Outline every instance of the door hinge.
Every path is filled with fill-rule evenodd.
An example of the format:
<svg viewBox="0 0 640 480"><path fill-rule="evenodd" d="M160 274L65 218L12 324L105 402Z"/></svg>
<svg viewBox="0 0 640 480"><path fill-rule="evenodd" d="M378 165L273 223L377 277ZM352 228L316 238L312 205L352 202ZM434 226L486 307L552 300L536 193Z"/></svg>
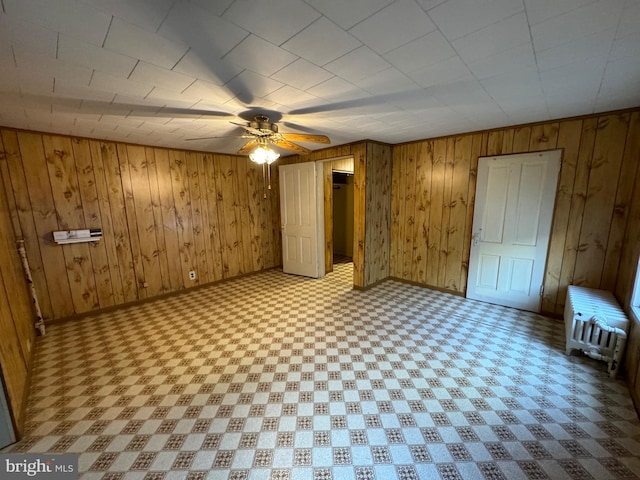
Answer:
<svg viewBox="0 0 640 480"><path fill-rule="evenodd" d="M541 285L540 288L539 292L539 296L542 297L544 292L544 285Z"/></svg>

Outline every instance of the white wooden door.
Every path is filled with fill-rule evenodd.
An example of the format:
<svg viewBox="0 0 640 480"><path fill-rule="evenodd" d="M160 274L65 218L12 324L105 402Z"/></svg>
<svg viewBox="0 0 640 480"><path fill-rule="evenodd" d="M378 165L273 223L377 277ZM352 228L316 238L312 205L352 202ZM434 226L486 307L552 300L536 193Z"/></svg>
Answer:
<svg viewBox="0 0 640 480"><path fill-rule="evenodd" d="M282 228L283 271L287 273L317 278L319 277L318 251L318 220L316 200L317 196L316 171L316 165L314 161L305 163L279 166L281 216Z"/></svg>
<svg viewBox="0 0 640 480"><path fill-rule="evenodd" d="M542 288L561 158L561 150L547 152L479 158L478 171L467 289L467 297L474 299L535 312L540 312Z"/></svg>

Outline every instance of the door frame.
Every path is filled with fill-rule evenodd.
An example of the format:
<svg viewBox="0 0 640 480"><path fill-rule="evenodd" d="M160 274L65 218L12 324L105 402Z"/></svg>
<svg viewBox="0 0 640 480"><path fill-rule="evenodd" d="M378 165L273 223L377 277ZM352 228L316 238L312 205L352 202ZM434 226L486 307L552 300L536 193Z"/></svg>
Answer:
<svg viewBox="0 0 640 480"><path fill-rule="evenodd" d="M333 257L334 253L333 236L333 172L336 171L347 172L355 176L355 158L353 154L349 154L316 161L316 163L321 165L322 171L323 183L323 194L322 201L317 200L317 202L322 204L322 214L324 218L324 243L322 247L322 254L324 257L325 265L324 270L326 274L333 271ZM338 169L333 170L333 161L352 159L353 165L352 170ZM352 249L356 249L357 240L354 236ZM355 217L354 215L353 226L355 232ZM324 177L328 174L328 180ZM324 168L328 165L329 169Z"/></svg>

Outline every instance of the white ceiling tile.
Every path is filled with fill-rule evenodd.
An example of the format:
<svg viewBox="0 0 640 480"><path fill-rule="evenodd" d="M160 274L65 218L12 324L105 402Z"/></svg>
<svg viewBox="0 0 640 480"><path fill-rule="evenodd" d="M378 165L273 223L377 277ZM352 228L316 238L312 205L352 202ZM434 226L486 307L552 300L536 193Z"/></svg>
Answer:
<svg viewBox="0 0 640 480"><path fill-rule="evenodd" d="M112 15L132 24L153 32L157 31L163 20L167 15L175 0L137 0L133 2L126 0L81 0L81 2L108 15Z"/></svg>
<svg viewBox="0 0 640 480"><path fill-rule="evenodd" d="M178 63L172 70L196 78L218 85L223 85L241 72L243 68L213 56L205 57L191 49L187 54L182 57Z"/></svg>
<svg viewBox="0 0 640 480"><path fill-rule="evenodd" d="M152 86L131 80L113 76L106 73L97 71L93 75L91 79L90 86L95 89L119 94L137 97L144 97L152 90Z"/></svg>
<svg viewBox="0 0 640 480"><path fill-rule="evenodd" d="M185 89L183 93L187 95L201 99L209 103L222 105L232 99L233 95L225 88L215 84L201 80L197 80Z"/></svg>
<svg viewBox="0 0 640 480"><path fill-rule="evenodd" d="M265 99L291 108L299 107L313 102L317 102L318 98L308 93L293 87L287 85L266 96Z"/></svg>
<svg viewBox="0 0 640 480"><path fill-rule="evenodd" d="M15 17L23 19L28 18L30 22L39 24L56 31L78 38L95 45L102 45L111 21L111 16L98 11L74 0L57 0L53 2L45 0L3 0L4 9L9 17Z"/></svg>
<svg viewBox="0 0 640 480"><path fill-rule="evenodd" d="M551 118L565 118L590 114L594 112L594 104L587 104L583 102L572 100L564 102L560 99L559 100L550 104L548 108Z"/></svg>
<svg viewBox="0 0 640 480"><path fill-rule="evenodd" d="M427 89L428 93L443 103L453 108L457 111L461 111L459 107L465 107L469 108L474 105L480 108L490 108L496 105L494 102L479 82L473 79L448 83L434 86Z"/></svg>
<svg viewBox="0 0 640 480"><path fill-rule="evenodd" d="M224 18L276 45L280 45L306 27L320 16L318 12L305 3L299 0L272 0L260 2L249 0L236 0L223 15Z"/></svg>
<svg viewBox="0 0 640 480"><path fill-rule="evenodd" d="M178 2L170 12L158 31L159 35L178 45L188 46L190 50L194 50L205 58L221 58L248 36L249 32L212 14L207 10L193 3Z"/></svg>
<svg viewBox="0 0 640 480"><path fill-rule="evenodd" d="M610 55L610 60L619 60L628 57L636 56L640 50L640 29L639 31L625 36L616 38L613 44Z"/></svg>
<svg viewBox="0 0 640 480"><path fill-rule="evenodd" d="M340 28L335 24L326 18L322 17L282 45L283 48L317 65L322 66L352 51L360 46L362 43Z"/></svg>
<svg viewBox="0 0 640 480"><path fill-rule="evenodd" d="M274 79L290 85L301 90L306 90L332 77L333 74L303 59L299 59L285 67L271 76Z"/></svg>
<svg viewBox="0 0 640 480"><path fill-rule="evenodd" d="M171 109L192 109L198 102L200 98L184 93L180 93L172 90L168 90L160 88L154 88L145 98L145 100L155 105L162 107L167 107ZM173 112L169 113L160 109L158 113L158 116L166 118L170 118L175 115L179 117L183 116L181 112Z"/></svg>
<svg viewBox="0 0 640 480"><path fill-rule="evenodd" d="M352 99L366 97L370 96L370 94L357 87L352 83L345 80L339 77L334 76L328 80L321 83L307 90L311 94L322 98L331 99L334 101L339 101L347 99Z"/></svg>
<svg viewBox="0 0 640 480"><path fill-rule="evenodd" d="M529 31L524 13L519 13L468 35L462 37L452 42L453 47L455 48L462 59L466 62L472 62L529 43L530 39Z"/></svg>
<svg viewBox="0 0 640 480"><path fill-rule="evenodd" d="M636 56L613 61L607 63L603 79L601 91L601 95L611 97L615 97L623 95L636 95L640 88L640 52L636 50Z"/></svg>
<svg viewBox="0 0 640 480"><path fill-rule="evenodd" d="M624 7L617 31L617 37L621 37L638 33L640 22L640 2L634 0L634 2Z"/></svg>
<svg viewBox="0 0 640 480"><path fill-rule="evenodd" d="M580 40L590 35L616 28L623 8L623 0L601 0L583 7L545 21L530 27L536 53L566 43Z"/></svg>
<svg viewBox="0 0 640 480"><path fill-rule="evenodd" d="M615 34L615 29L611 29L587 36L575 41L564 43L558 46L547 49L537 53L538 64L540 71L548 70L570 64L576 62L580 62L595 57L606 58L611 50L612 45Z"/></svg>
<svg viewBox="0 0 640 480"><path fill-rule="evenodd" d="M281 88L283 84L274 80L250 71L245 70L225 85L240 101L246 104L251 104L257 98L261 98L265 97L279 88Z"/></svg>
<svg viewBox="0 0 640 480"><path fill-rule="evenodd" d="M417 3L426 11L428 11L443 3L448 0L417 0Z"/></svg>
<svg viewBox="0 0 640 480"><path fill-rule="evenodd" d="M307 0L307 2L344 29L348 29L393 2L395 0L351 0L347 1L341 0Z"/></svg>
<svg viewBox="0 0 640 480"><path fill-rule="evenodd" d="M390 64L376 53L367 47L363 46L355 50L326 65L325 68L331 72L351 82L356 82L366 77L377 73L390 67Z"/></svg>
<svg viewBox="0 0 640 480"><path fill-rule="evenodd" d="M511 102L516 104L526 99L530 105L534 101L543 107L545 104L545 100L540 81L534 67L530 70L516 71L488 78L481 81L482 86L489 94L492 98L498 102Z"/></svg>
<svg viewBox="0 0 640 480"><path fill-rule="evenodd" d="M389 52L382 56L402 71L407 73L422 69L434 63L453 57L456 53L446 38L438 31L434 31Z"/></svg>
<svg viewBox="0 0 640 480"><path fill-rule="evenodd" d="M62 60L50 58L46 56L35 53L28 55L26 53L19 56L16 55L16 62L18 67L22 72L26 72L35 78L40 77L44 78L63 79L68 79L79 85L83 85L88 86L92 75L92 70L86 67L73 64Z"/></svg>
<svg viewBox="0 0 640 480"><path fill-rule="evenodd" d="M39 52L51 58L55 58L58 32L43 26L18 20L12 19L7 15L0 15L0 42L7 47L11 46L18 52L27 50Z"/></svg>
<svg viewBox="0 0 640 480"><path fill-rule="evenodd" d="M467 66L461 61L459 57L454 57L429 66L427 68L408 74L416 83L423 87L429 87L434 85L438 85L461 80L471 79L472 76Z"/></svg>
<svg viewBox="0 0 640 480"><path fill-rule="evenodd" d="M618 96L598 96L594 109L597 112L602 112L625 109L629 108L629 105L640 105L640 87L636 88L636 93L634 93L630 96L626 94Z"/></svg>
<svg viewBox="0 0 640 480"><path fill-rule="evenodd" d="M136 26L114 18L109 31L104 47L112 50L116 52L136 58L158 66L170 69L176 64L188 49L183 45L179 45L156 34L144 30Z"/></svg>
<svg viewBox="0 0 640 480"><path fill-rule="evenodd" d="M298 57L254 35L250 35L225 56L225 60L264 76L269 76L291 63L295 61Z"/></svg>
<svg viewBox="0 0 640 480"><path fill-rule="evenodd" d="M580 8L590 4L597 3L598 0L564 0L560 1L556 0L524 0L526 6L528 19L531 25L534 25L543 21L559 16L563 14Z"/></svg>
<svg viewBox="0 0 640 480"><path fill-rule="evenodd" d="M405 74L393 67L391 67L374 75L366 77L357 82L356 85L370 93L377 95L383 95L401 92L414 91L420 87Z"/></svg>
<svg viewBox="0 0 640 480"><path fill-rule="evenodd" d="M467 62L468 67L476 78L482 79L504 74L536 68L536 58L531 44L527 43L501 52L490 56Z"/></svg>
<svg viewBox="0 0 640 480"><path fill-rule="evenodd" d="M90 44L77 41L75 38L62 34L59 36L57 53L58 58L72 63L109 73L115 76L126 77L131 73L136 64L137 60L127 56Z"/></svg>
<svg viewBox="0 0 640 480"><path fill-rule="evenodd" d="M38 71L35 72L30 69L18 69L16 78L20 81L19 87L21 94L32 95L36 96L41 95L52 95L55 83L53 74L48 72Z"/></svg>
<svg viewBox="0 0 640 480"><path fill-rule="evenodd" d="M588 60L549 70L540 73L543 89L549 105L555 102L570 103L582 98L583 99L588 98L592 100L588 102L586 100L584 105L592 106L600 87L605 70L606 60L599 58L594 58Z"/></svg>
<svg viewBox="0 0 640 480"><path fill-rule="evenodd" d="M198 5L202 8L207 10L211 14L218 16L221 16L233 2L235 0L214 0L216 1L208 0L191 0L191 2Z"/></svg>
<svg viewBox="0 0 640 480"><path fill-rule="evenodd" d="M423 10L412 0L398 0L350 29L349 32L369 47L379 53L385 53L437 29ZM383 36L379 33L386 30L394 33Z"/></svg>
<svg viewBox="0 0 640 480"><path fill-rule="evenodd" d="M432 9L428 13L432 20L449 40L453 40L477 31L514 15L524 10L523 0L449 0Z"/></svg>
<svg viewBox="0 0 640 480"><path fill-rule="evenodd" d="M136 66L129 78L134 81L158 87L175 92L181 92L194 82L194 78L186 75L143 62L139 62Z"/></svg>

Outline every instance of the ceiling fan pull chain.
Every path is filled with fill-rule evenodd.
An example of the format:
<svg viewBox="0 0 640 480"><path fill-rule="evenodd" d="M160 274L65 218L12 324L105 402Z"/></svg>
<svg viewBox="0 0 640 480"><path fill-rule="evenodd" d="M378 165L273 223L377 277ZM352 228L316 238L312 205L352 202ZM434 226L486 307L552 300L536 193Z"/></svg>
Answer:
<svg viewBox="0 0 640 480"><path fill-rule="evenodd" d="M271 190L271 164L268 164L268 189Z"/></svg>
<svg viewBox="0 0 640 480"><path fill-rule="evenodd" d="M266 173L265 168L266 170L266 164L264 163L262 164L263 182L263 198L266 199L267 197L265 186L266 186Z"/></svg>

